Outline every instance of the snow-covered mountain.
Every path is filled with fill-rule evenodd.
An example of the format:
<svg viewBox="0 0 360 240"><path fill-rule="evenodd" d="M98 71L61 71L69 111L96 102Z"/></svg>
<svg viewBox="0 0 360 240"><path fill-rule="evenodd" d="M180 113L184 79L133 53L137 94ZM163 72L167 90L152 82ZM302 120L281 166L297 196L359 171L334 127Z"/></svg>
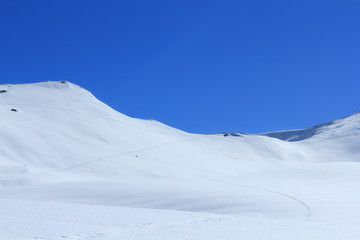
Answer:
<svg viewBox="0 0 360 240"><path fill-rule="evenodd" d="M98 100L87 90L66 81L29 84L0 84L0 199L6 207L0 208L6 220L0 222L0 239L23 238L16 230L1 230L1 225L22 224L25 219L11 220L11 216L22 214L14 210L23 201L36 210L37 201L64 209L78 209L71 203L80 203L84 206L96 205L155 209L160 215L167 211L172 214L171 210L181 210L194 212L189 215L207 218L210 214L227 214L244 218L267 229L263 219L271 219L293 221L312 221L303 228L309 227L314 238L335 239L336 233L321 235L320 228L326 228L326 222L346 223L339 232L360 222L360 212L358 187L360 183L360 113L307 129L260 134L216 134L212 135L192 134L175 129L153 120L136 119L121 114ZM97 239L113 239L124 235L112 235L108 232ZM254 234L260 229L256 228L253 232L247 232L249 239L259 239ZM350 237L357 236L360 232L351 230ZM232 219L224 225L236 226ZM146 233L140 239L152 239ZM72 239L88 239L91 237L76 238L75 232ZM131 215L132 210L126 208L125 212ZM25 239L33 237L29 231ZM51 231L49 239L56 239ZM212 239L202 237L188 239ZM293 230L283 237L291 236ZM144 214L153 214L145 209ZM44 220L39 212L38 219Z"/></svg>

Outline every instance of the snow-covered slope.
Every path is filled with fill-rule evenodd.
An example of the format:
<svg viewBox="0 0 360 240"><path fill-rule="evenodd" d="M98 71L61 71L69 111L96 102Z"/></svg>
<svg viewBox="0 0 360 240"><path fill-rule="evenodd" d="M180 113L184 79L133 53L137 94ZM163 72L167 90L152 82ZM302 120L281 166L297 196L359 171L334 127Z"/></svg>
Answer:
<svg viewBox="0 0 360 240"><path fill-rule="evenodd" d="M117 112L99 101L91 94L85 90L71 83L51 82L17 85L1 85L2 89L8 91L0 95L1 113L1 144L4 150L1 154L4 161L18 171L26 171L30 174L41 172L68 172L99 173L100 175L125 176L141 175L146 176L195 176L202 175L209 176L214 174L227 175L232 175L288 161L302 161L304 157L301 150L281 141L260 136L250 136L239 139L230 139L217 136L190 134L172 128L155 121L143 120L131 118ZM16 113L10 109L17 109Z"/></svg>
<svg viewBox="0 0 360 240"><path fill-rule="evenodd" d="M259 135L239 134L204 135L186 133L152 120L135 119L121 114L98 100L86 90L68 81L15 85L0 85L0 198L49 201L60 204L71 203L91 204L112 206L191 211L195 212L216 213L266 218L320 221L339 221L359 224L360 214L358 187L360 183L360 113L351 116L304 130ZM9 218L13 215L7 210L3 209Z"/></svg>

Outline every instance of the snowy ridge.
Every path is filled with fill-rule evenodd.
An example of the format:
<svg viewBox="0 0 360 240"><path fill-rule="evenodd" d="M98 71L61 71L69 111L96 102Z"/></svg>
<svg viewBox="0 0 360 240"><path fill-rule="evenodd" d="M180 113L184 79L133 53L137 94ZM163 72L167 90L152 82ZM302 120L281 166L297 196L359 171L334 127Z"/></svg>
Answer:
<svg viewBox="0 0 360 240"><path fill-rule="evenodd" d="M360 134L360 112L351 115L347 117L340 119L317 125L306 129L274 132L260 134L262 135L271 137L276 138L287 141L300 141L312 138L314 136L323 138L336 137L353 134L358 135Z"/></svg>
<svg viewBox="0 0 360 240"><path fill-rule="evenodd" d="M38 236L31 229L11 228L9 224L22 225L32 220L22 216L21 212L14 210L18 204L28 205L37 211L33 214L43 225L44 231L49 225L37 201L42 201L54 215L58 224L66 218L58 214L55 208L60 206L91 219L85 209L90 208L106 226L106 230L101 224L78 225L85 232L42 231L39 225L39 231L48 234L47 239L61 239L65 236L72 239L154 239L160 233L169 234L170 229L177 229L176 221L191 229L189 218L211 219L204 225L213 228L220 227L224 232L235 231L246 239L264 239L255 234L262 228L280 239L290 239L294 231L302 232L302 228L295 227L282 237L267 229L268 219L275 220L270 225L283 224L288 227L287 221L295 221L294 225L311 230L303 239L336 239L337 233L325 234L318 229L329 229L327 223L340 224L341 234L350 228L349 239L356 239L360 232L354 230L360 219L359 195L357 190L360 183L360 113L307 129L270 133L259 135L229 133L209 135L187 133L154 121L131 118L120 113L101 102L85 89L66 81L29 84L0 84L0 202L0 215L5 217L0 222L0 239L33 239ZM102 212L114 211L124 215L128 222L130 214L143 212L150 219L148 225L139 219L133 220L143 227L143 235L129 234L128 229L138 229L136 225L126 226L119 231L119 220L107 219ZM170 225L155 219L166 211L175 219ZM253 232L241 232L225 228L239 226L248 228L252 228ZM212 239L203 228L197 237L188 239ZM242 225L245 219L261 228ZM91 234L90 226L96 227L101 235ZM27 230L26 238L17 229ZM193 213L178 213L171 210L189 211ZM64 224L66 231L74 231L71 227ZM217 214L229 214L231 218ZM148 235L145 231L151 231L154 235ZM237 239L234 234L230 239Z"/></svg>

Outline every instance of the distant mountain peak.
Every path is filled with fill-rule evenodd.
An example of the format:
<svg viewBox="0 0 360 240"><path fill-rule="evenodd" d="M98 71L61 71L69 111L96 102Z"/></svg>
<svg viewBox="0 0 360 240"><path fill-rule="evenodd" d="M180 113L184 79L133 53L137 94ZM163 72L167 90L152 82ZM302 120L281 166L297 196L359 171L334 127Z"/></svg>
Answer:
<svg viewBox="0 0 360 240"><path fill-rule="evenodd" d="M265 136L275 138L285 141L292 142L301 141L305 140L310 139L316 136L325 138L346 135L360 135L360 111L351 115L335 120L313 126L309 128L303 129L299 129L279 131L256 134L254 135L258 135ZM232 136L233 137L241 137L245 135L253 135L249 134L237 132L225 132L217 134L226 137Z"/></svg>
<svg viewBox="0 0 360 240"><path fill-rule="evenodd" d="M281 131L259 134L266 136L276 138L282 140L291 142L300 141L312 138L315 136L321 137L327 137L340 136L346 134L360 133L360 111L346 117L320 124L314 126L306 129L292 130Z"/></svg>

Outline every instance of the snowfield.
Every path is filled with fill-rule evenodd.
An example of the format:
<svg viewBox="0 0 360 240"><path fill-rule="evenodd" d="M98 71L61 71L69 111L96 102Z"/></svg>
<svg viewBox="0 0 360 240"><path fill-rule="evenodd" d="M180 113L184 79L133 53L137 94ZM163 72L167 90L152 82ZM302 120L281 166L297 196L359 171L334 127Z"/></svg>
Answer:
<svg viewBox="0 0 360 240"><path fill-rule="evenodd" d="M0 84L0 239L110 239L277 239L360 239L360 192L360 113L307 129L253 135L247 134L219 134L207 135L186 133L152 120L142 120L128 117L110 108L84 89L69 82L44 82L32 84Z"/></svg>
<svg viewBox="0 0 360 240"><path fill-rule="evenodd" d="M101 239L105 240L122 239L126 240L135 239L153 240L164 239L182 240L187 239L204 239L208 240L227 239L240 239L244 240L261 239L293 240L315 239L320 240L359 239L360 234L357 226L339 222L331 223L312 221L303 221L295 219L283 219L263 217L255 217L174 211L170 210L161 210L115 207L94 205L45 202L37 202L18 200L0 200L2 206L0 223L2 227L0 233L3 239Z"/></svg>

